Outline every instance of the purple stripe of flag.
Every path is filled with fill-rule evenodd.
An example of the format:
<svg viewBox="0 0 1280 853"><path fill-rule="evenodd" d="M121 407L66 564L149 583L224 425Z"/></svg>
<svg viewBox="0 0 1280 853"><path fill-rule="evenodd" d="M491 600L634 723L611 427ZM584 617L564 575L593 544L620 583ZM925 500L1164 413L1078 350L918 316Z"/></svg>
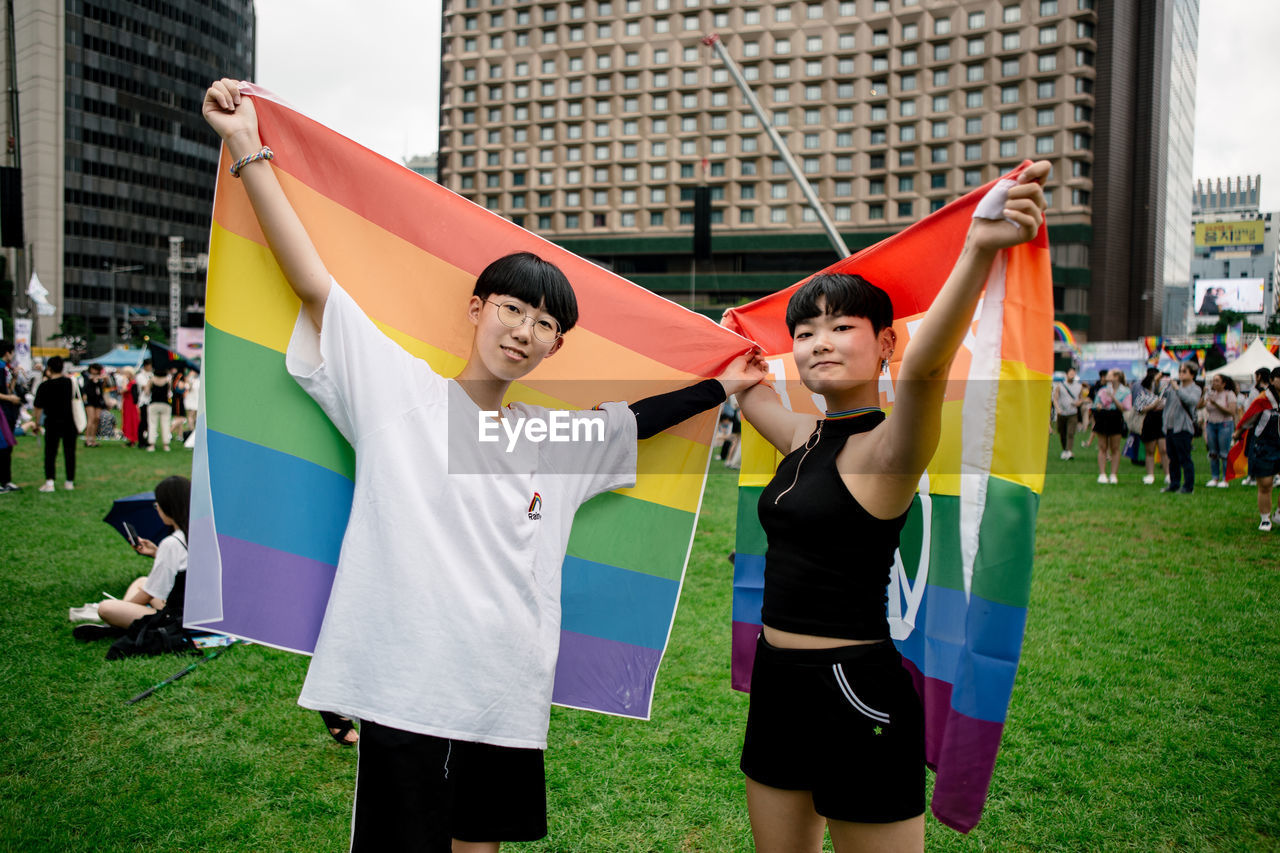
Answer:
<svg viewBox="0 0 1280 853"><path fill-rule="evenodd" d="M934 816L941 822L965 834L978 824L987 794L1004 724L977 719L958 712L951 705L952 685L939 679L926 678L910 660L904 657L903 665L912 676L916 689L923 701L926 724L926 762L932 768L947 767L948 773L936 775L931 807Z"/></svg>
<svg viewBox="0 0 1280 853"><path fill-rule="evenodd" d="M562 630L552 702L565 706L590 709L641 719L648 719L650 700L662 650Z"/></svg>
<svg viewBox="0 0 1280 853"><path fill-rule="evenodd" d="M732 664L731 669L732 689L749 693L757 642L763 626L758 623L735 621L732 624Z"/></svg>
<svg viewBox="0 0 1280 853"><path fill-rule="evenodd" d="M222 618L220 622L200 624L201 629L250 637L256 641L303 653L313 653L335 573L335 567L315 560L220 534L217 538L222 564Z"/></svg>

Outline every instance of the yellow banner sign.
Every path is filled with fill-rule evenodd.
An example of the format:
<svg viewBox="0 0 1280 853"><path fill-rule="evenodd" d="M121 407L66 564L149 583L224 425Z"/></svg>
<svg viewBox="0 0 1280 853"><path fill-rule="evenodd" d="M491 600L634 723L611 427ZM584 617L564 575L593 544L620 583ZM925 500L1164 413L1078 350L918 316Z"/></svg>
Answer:
<svg viewBox="0 0 1280 853"><path fill-rule="evenodd" d="M1260 220L1211 223L1197 223L1195 230L1195 246L1203 247L1261 245L1264 241L1265 223Z"/></svg>

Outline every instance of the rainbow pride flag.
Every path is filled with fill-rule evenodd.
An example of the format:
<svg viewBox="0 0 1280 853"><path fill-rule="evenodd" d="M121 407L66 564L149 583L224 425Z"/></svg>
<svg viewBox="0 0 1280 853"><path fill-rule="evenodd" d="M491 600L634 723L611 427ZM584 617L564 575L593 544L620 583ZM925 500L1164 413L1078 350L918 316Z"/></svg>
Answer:
<svg viewBox="0 0 1280 853"><path fill-rule="evenodd" d="M713 376L751 344L731 332L563 250L299 114L262 89L251 86L264 143L275 150L275 172L333 276L384 332L445 377L458 373L470 349L471 329L464 312L476 276L490 261L509 252L529 250L559 265L576 287L581 318L560 352L512 388L510 399L559 408L588 408L604 400L638 399ZM186 624L299 652L311 652L322 621L352 503L354 459L351 447L286 371L284 353L300 307L270 252L240 183L228 176L224 149L214 206L208 281L204 401L194 466ZM647 719L657 672L669 634L699 511L717 412L709 411L641 443L636 487L601 495L579 509L561 576L563 617L554 701L564 705Z"/></svg>
<svg viewBox="0 0 1280 853"><path fill-rule="evenodd" d="M990 275L971 330L955 360L943 406L942 438L910 511L891 578L888 609L891 632L922 697L926 716L926 758L937 773L931 807L938 820L965 833L978 823L984 805L1016 673L1026 618L1034 545L1034 523L1043 486L1052 365L1053 319L1051 276L1046 228L1032 242L1001 253ZM893 409L893 377L913 330L944 282L962 246L976 203L994 183L963 196L910 228L824 270L860 274L891 294L899 347L880 386L882 407ZM755 506L782 457L748 424L744 423L734 579L732 656L733 687L748 691L760 616L766 543ZM727 324L760 344L792 410L820 414L821 398L814 399L799 381L784 320L786 304L797 285L729 312ZM859 543L849 542L852 560Z"/></svg>

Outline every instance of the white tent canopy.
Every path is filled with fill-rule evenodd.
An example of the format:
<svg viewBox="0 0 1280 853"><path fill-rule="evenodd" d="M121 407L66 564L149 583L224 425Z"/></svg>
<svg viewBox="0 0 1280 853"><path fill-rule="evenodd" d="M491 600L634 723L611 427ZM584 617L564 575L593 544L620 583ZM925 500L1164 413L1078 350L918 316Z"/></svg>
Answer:
<svg viewBox="0 0 1280 853"><path fill-rule="evenodd" d="M1207 373L1208 378L1220 374L1230 377L1243 387L1251 386L1254 371L1263 367L1273 369L1280 366L1280 359L1270 353L1260 339L1255 338L1248 348L1237 359Z"/></svg>

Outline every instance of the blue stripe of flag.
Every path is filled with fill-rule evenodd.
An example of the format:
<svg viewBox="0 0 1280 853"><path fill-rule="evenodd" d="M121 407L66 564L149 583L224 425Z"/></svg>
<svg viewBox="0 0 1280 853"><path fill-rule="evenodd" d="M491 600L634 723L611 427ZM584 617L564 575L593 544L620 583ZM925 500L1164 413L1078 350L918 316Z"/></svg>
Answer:
<svg viewBox="0 0 1280 853"><path fill-rule="evenodd" d="M761 613L765 560L764 555L745 554L735 553L734 566L732 617L734 622L748 623L758 625L762 623Z"/></svg>
<svg viewBox="0 0 1280 853"><path fill-rule="evenodd" d="M294 456L208 429L209 458L218 460L209 472L217 529L220 534L336 566L351 507L354 483L329 469Z"/></svg>
<svg viewBox="0 0 1280 853"><path fill-rule="evenodd" d="M562 630L659 650L664 648L679 592L679 582L672 580L569 556L564 560L561 596L563 618Z"/></svg>
<svg viewBox="0 0 1280 853"><path fill-rule="evenodd" d="M927 676L953 685L951 706L961 714L999 724L1005 720L1021 648L1026 619L1026 609L997 603L975 596L967 603L963 591L929 585L917 615L916 629L908 639L898 643L899 651Z"/></svg>

